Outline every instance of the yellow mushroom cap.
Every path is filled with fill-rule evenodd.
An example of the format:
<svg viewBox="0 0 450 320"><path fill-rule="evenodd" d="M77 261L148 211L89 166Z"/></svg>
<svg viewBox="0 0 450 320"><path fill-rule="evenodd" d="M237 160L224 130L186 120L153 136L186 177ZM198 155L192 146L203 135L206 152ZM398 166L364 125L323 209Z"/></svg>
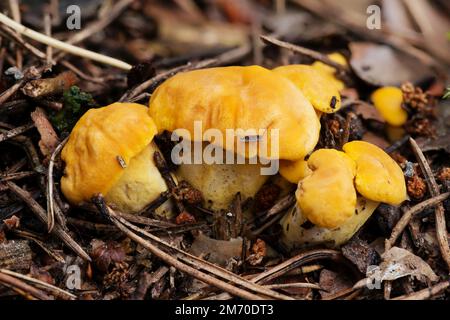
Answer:
<svg viewBox="0 0 450 320"><path fill-rule="evenodd" d="M356 168L354 161L343 152L331 149L320 149L312 153L308 161L308 166L313 170L312 174L303 179L299 184L296 194L297 202L305 218L320 227L333 229L341 225L353 215L355 214L356 202L357 197L353 182Z"/></svg>
<svg viewBox="0 0 450 320"><path fill-rule="evenodd" d="M186 129L191 136L183 137L197 141L204 138L194 136L194 121L201 121L203 133L210 128L219 129L225 137L227 129L257 130L262 129L266 131L267 141L270 150L270 138L272 129L279 129L279 153L278 158L292 160L300 159L313 150L318 140L320 128L320 123L311 104L296 87L293 83L276 73L259 66L250 66L246 67L223 67L198 70L177 74L160 85L153 94L150 101L149 114L154 119L159 132L167 130L172 132L177 129ZM231 149L222 141L214 141L214 143L224 149ZM267 158L275 158L268 154Z"/></svg>
<svg viewBox="0 0 450 320"><path fill-rule="evenodd" d="M397 205L404 201L407 197L404 175L398 164L386 153L378 147L370 143L362 141L352 141L342 146L345 153L356 162L356 175L355 184L358 192L366 198L371 200L390 204Z"/></svg>
<svg viewBox="0 0 450 320"><path fill-rule="evenodd" d="M406 111L402 108L403 97L402 90L396 87L383 87L376 90L372 93L371 98L376 108L380 113L387 123L393 126L400 126L404 124L407 120L408 115Z"/></svg>
<svg viewBox="0 0 450 320"><path fill-rule="evenodd" d="M341 100L339 92L335 85L321 72L309 65L286 65L288 66L283 66L273 69L273 71L284 76L290 80L302 91L306 98L310 101L314 108L322 112L329 113L333 113L339 110L341 106Z"/></svg>
<svg viewBox="0 0 450 320"><path fill-rule="evenodd" d="M301 180L313 172L308 166L308 162L304 160L291 161L285 160L281 160L279 166L279 172L281 176L290 182L296 184Z"/></svg>
<svg viewBox="0 0 450 320"><path fill-rule="evenodd" d="M345 87L345 86L344 82L336 77L335 72L336 74L336 69L328 65L323 63L320 61L315 61L311 66L325 75L331 83L333 83L337 90L342 91ZM331 60L344 66L348 65L346 58L341 54L337 52L327 55Z"/></svg>
<svg viewBox="0 0 450 320"><path fill-rule="evenodd" d="M67 143L62 150L61 157L66 164L65 173L61 181L62 191L70 203L77 204L88 201L94 194L99 193L106 195L111 188L121 177L125 170L119 162L120 157L128 165L131 159L142 151L149 145L157 131L155 124L148 114L147 108L142 105L131 103L115 103L105 107L87 111L79 120L73 129Z"/></svg>

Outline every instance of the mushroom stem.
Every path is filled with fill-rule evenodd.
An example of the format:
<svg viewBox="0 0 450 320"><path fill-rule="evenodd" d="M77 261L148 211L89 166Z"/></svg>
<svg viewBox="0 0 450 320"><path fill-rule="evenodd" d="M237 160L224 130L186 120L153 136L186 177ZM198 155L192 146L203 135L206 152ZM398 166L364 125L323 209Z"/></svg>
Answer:
<svg viewBox="0 0 450 320"><path fill-rule="evenodd" d="M240 192L243 200L254 196L257 192L267 180L269 176L265 175L261 175L260 170L263 165L257 164L181 164L176 174L181 180L185 180L190 183L193 187L202 191L204 199L207 201L206 206L213 210L228 209L235 195Z"/></svg>
<svg viewBox="0 0 450 320"><path fill-rule="evenodd" d="M124 169L124 171L119 180L114 184L105 197L106 201L113 204L122 211L129 213L138 212L154 200L159 197L161 193L166 191L167 187L153 160L153 153L158 149L153 141L140 153L131 159Z"/></svg>
<svg viewBox="0 0 450 320"><path fill-rule="evenodd" d="M348 241L362 226L369 218L378 206L380 202L371 201L359 196L357 202L355 214L347 220L340 226L334 229L329 229L316 226L308 227L304 225L307 220L303 215L298 206L295 206L282 218L281 223L283 231L281 241L286 247L291 248L305 247L320 244L325 244L331 247L337 247Z"/></svg>

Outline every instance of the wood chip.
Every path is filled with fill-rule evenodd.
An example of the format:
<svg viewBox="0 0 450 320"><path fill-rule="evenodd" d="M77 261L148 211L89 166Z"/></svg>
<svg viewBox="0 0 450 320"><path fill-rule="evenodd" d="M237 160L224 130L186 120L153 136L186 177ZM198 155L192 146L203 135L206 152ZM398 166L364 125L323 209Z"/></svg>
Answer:
<svg viewBox="0 0 450 320"><path fill-rule="evenodd" d="M31 113L31 117L34 123L40 134L41 138L39 142L39 146L42 153L46 157L51 155L59 143L59 139L56 133L48 119L45 112L42 108L37 107L35 111Z"/></svg>

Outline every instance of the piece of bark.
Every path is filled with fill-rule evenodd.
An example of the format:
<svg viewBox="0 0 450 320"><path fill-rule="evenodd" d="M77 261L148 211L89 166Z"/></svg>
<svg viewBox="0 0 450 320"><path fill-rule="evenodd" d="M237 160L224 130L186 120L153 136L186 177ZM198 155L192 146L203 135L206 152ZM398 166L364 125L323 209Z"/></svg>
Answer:
<svg viewBox="0 0 450 320"><path fill-rule="evenodd" d="M31 113L31 117L34 123L40 134L41 138L39 142L39 146L41 151L44 156L50 156L53 152L59 143L58 137L56 133L48 119L45 112L42 108L37 107L35 111Z"/></svg>
<svg viewBox="0 0 450 320"><path fill-rule="evenodd" d="M30 269L32 261L32 252L27 240L11 240L4 243L0 244L0 268L4 268L9 270L18 271L26 271Z"/></svg>
<svg viewBox="0 0 450 320"><path fill-rule="evenodd" d="M380 262L380 258L378 254L375 249L371 247L368 243L358 238L354 238L348 243L342 247L342 252L344 256L357 266L358 270L363 274L367 273L367 268L371 265L376 265Z"/></svg>
<svg viewBox="0 0 450 320"><path fill-rule="evenodd" d="M327 298L325 297L331 296L337 292L347 289L352 288L352 283L346 276L327 269L323 269L320 274L320 278L319 283L320 287L324 289L319 291L322 298Z"/></svg>
<svg viewBox="0 0 450 320"><path fill-rule="evenodd" d="M26 95L33 98L38 98L56 94L61 93L77 83L78 79L76 75L71 71L66 71L53 78L47 78L43 79L33 80L29 82L23 87L22 92Z"/></svg>

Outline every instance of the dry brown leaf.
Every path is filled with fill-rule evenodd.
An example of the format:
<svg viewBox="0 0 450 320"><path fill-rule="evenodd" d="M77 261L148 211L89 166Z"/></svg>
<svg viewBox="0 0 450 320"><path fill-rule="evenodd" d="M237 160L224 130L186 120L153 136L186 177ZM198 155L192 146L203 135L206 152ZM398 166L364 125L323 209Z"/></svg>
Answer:
<svg viewBox="0 0 450 320"><path fill-rule="evenodd" d="M408 81L417 84L433 77L433 74L430 69L415 58L406 54L399 52L388 46L384 45L380 45L368 42L354 42L349 45L352 55L351 54L350 64L357 76L369 84L376 86L399 86L404 82Z"/></svg>
<svg viewBox="0 0 450 320"><path fill-rule="evenodd" d="M417 278L420 281L425 282L428 280L434 282L440 279L439 278L427 263L419 257L407 250L397 247L393 247L382 255L383 261L380 265L374 268L371 268L367 275L369 279L380 281L392 281L403 277L410 276Z"/></svg>
<svg viewBox="0 0 450 320"><path fill-rule="evenodd" d="M250 256L248 256L247 260L249 264L255 266L261 263L266 255L267 253L267 249L266 244L263 240L259 239L257 239L255 243L253 245L251 251L252 252Z"/></svg>
<svg viewBox="0 0 450 320"><path fill-rule="evenodd" d="M364 133L362 140L376 145L377 146L383 149L384 149L390 146L389 142L382 137L370 131L366 131L368 132Z"/></svg>
<svg viewBox="0 0 450 320"><path fill-rule="evenodd" d="M354 113L360 116L365 120L373 120L377 121L381 123L385 123L384 119L379 112L373 105L366 103L360 102L362 103L355 103L353 106Z"/></svg>

